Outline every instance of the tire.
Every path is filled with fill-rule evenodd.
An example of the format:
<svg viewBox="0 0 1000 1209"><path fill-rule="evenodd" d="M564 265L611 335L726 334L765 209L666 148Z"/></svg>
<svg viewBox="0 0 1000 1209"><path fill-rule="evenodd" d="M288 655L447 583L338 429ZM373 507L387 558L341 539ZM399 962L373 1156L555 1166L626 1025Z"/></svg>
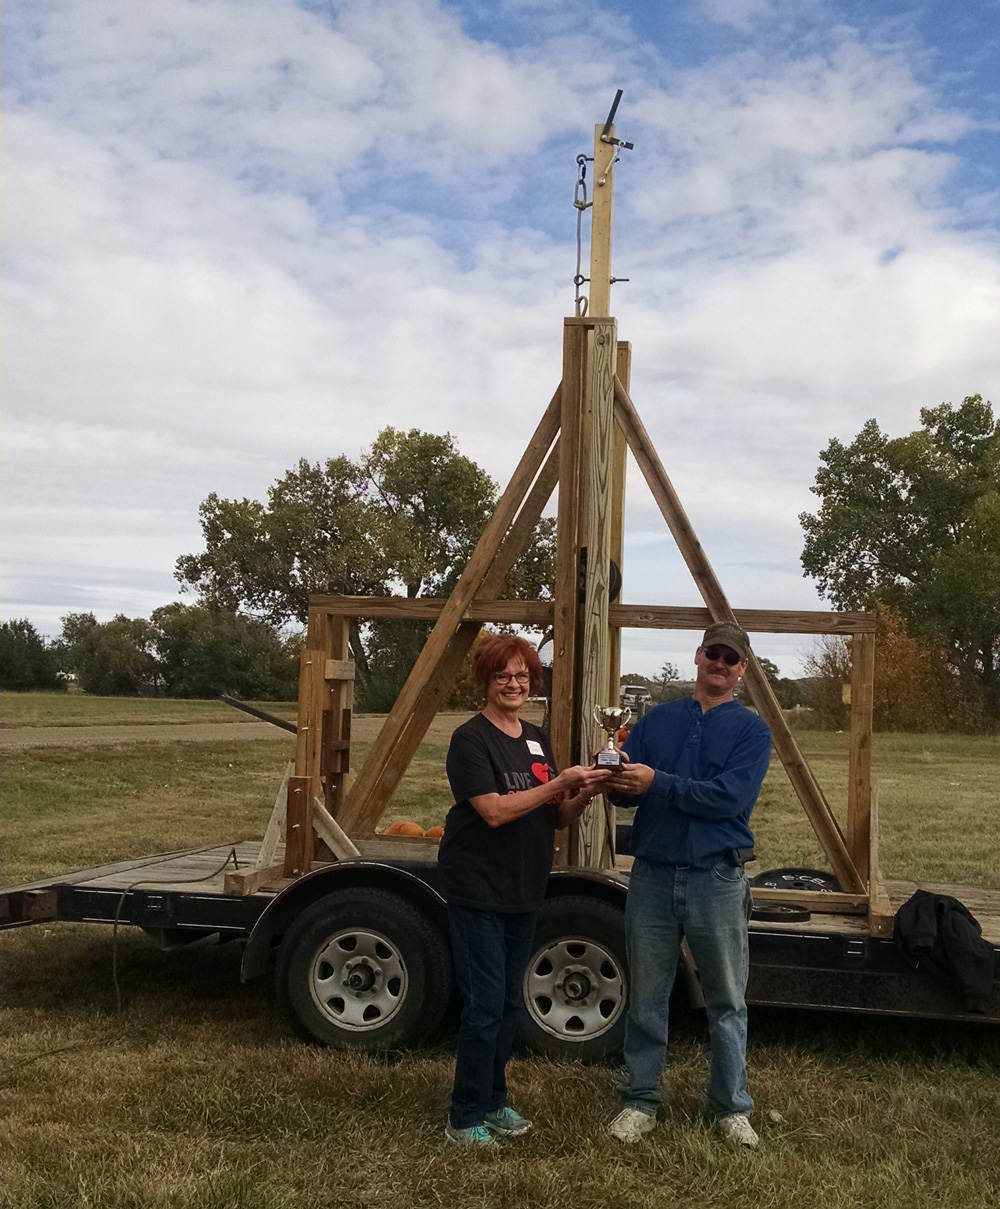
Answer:
<svg viewBox="0 0 1000 1209"><path fill-rule="evenodd" d="M336 1047L382 1052L417 1045L438 1030L451 997L452 980L450 956L445 938L426 915L405 898L388 891L352 887L329 895L310 906L292 923L280 946L276 971L277 996L296 1033L307 1042Z"/></svg>
<svg viewBox="0 0 1000 1209"><path fill-rule="evenodd" d="M579 895L549 899L542 908L536 925L535 946L523 979L525 1010L517 1036L521 1046L553 1058L600 1062L619 1054L623 1043L628 981L623 907Z"/></svg>

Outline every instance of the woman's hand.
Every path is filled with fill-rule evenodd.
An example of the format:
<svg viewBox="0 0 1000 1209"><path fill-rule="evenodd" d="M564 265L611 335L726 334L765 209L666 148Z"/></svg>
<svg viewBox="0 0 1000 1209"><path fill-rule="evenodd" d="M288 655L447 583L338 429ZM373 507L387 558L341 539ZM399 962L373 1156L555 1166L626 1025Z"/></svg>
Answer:
<svg viewBox="0 0 1000 1209"><path fill-rule="evenodd" d="M559 805L557 815L557 826L563 829L579 817L597 794L603 793L609 782L609 771L592 766L578 765L565 770L551 783L556 785L565 778L564 791L566 795Z"/></svg>
<svg viewBox="0 0 1000 1209"><path fill-rule="evenodd" d="M582 793L589 799L602 792L609 779L609 772L604 769L599 769L592 765L578 765L566 769L549 784L571 797Z"/></svg>

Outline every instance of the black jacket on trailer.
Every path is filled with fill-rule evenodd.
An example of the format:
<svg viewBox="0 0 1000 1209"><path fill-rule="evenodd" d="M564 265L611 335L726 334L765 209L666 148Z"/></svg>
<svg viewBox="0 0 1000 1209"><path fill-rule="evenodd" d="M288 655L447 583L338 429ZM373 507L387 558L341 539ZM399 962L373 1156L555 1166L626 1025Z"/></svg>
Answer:
<svg viewBox="0 0 1000 1209"><path fill-rule="evenodd" d="M962 994L968 1012L985 1012L994 981L995 953L993 946L982 937L979 922L957 898L918 889L897 911L894 923L894 941L910 963L941 984L955 988Z"/></svg>

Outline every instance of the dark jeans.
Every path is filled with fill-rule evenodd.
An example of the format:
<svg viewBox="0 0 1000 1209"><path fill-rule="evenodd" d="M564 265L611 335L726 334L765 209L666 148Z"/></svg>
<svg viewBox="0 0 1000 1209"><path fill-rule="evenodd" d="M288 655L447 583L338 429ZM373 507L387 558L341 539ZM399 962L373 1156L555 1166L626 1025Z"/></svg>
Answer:
<svg viewBox="0 0 1000 1209"><path fill-rule="evenodd" d="M486 1114L505 1107L507 1095L505 1068L512 1049L518 1016L522 1007L522 979L531 954L536 920L535 912L507 914L449 904L448 912L456 981L462 1002L450 1120L454 1129L482 1125Z"/></svg>

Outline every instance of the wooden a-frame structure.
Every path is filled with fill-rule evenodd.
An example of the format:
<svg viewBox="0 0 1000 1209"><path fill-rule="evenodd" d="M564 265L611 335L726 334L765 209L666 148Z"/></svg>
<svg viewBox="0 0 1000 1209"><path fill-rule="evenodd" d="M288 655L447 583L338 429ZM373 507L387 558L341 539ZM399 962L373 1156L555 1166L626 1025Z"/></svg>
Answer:
<svg viewBox="0 0 1000 1209"><path fill-rule="evenodd" d="M619 145L610 120L595 130L589 315L564 320L562 378L449 599L327 596L311 597L305 650L302 656L294 774L286 780L254 869L226 876L227 892L239 894L306 873L318 863L359 854L353 839L371 836L484 622L516 623L554 632L550 739L558 766L589 760L604 736L592 719L592 707L618 700L620 633L624 627L702 630L711 621L734 619L749 632L841 635L852 638L851 719L847 827L844 833L800 750L756 658L752 656L746 678L752 703L771 728L773 744L842 889L822 896L824 911L868 915L872 935L891 933L892 911L877 869L877 834L869 789L875 626L873 613L732 609L629 396L631 345L618 340L616 320L609 315L613 167ZM435 626L354 782L348 785L353 669L347 640L352 617L430 619ZM626 453L630 450L704 599L704 609L619 604L609 598L613 565L622 566ZM558 485L556 585L552 602L502 600L497 596ZM556 863L611 869L614 864L614 807L596 800L572 830L557 839ZM814 906L815 899L789 891L755 889L755 898ZM273 864L283 830L284 862Z"/></svg>

